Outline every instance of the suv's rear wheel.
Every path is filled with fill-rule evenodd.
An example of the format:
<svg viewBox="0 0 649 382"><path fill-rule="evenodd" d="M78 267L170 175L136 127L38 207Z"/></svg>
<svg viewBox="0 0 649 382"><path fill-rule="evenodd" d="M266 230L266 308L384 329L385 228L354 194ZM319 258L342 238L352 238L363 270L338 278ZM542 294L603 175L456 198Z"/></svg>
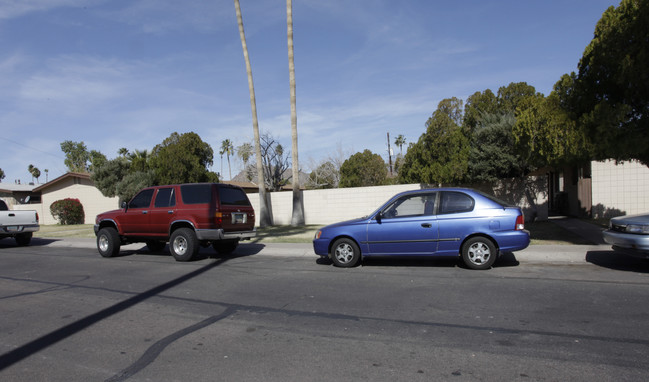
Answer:
<svg viewBox="0 0 649 382"><path fill-rule="evenodd" d="M238 245L239 241L240 240L219 240L221 241L216 241L212 243L212 248L220 254L229 254L235 251Z"/></svg>
<svg viewBox="0 0 649 382"><path fill-rule="evenodd" d="M120 249L121 242L118 233L116 229L111 227L107 227L100 229L97 235L97 247L99 252L102 257L111 257L115 256L119 253Z"/></svg>
<svg viewBox="0 0 649 382"><path fill-rule="evenodd" d="M170 240L170 251L173 257L178 261L190 261L199 250L199 244L195 232L189 228L178 228L172 234Z"/></svg>

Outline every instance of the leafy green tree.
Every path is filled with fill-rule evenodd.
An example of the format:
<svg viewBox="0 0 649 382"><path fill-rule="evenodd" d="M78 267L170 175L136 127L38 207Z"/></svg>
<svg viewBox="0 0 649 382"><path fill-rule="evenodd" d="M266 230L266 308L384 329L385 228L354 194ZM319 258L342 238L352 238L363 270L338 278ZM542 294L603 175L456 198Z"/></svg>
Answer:
<svg viewBox="0 0 649 382"><path fill-rule="evenodd" d="M539 95L527 97L520 103L516 121L513 130L518 151L525 162L535 167L550 166L558 166L577 162L588 159L590 150L588 142L583 133L577 130L575 123L561 106L558 95L554 91L547 98Z"/></svg>
<svg viewBox="0 0 649 382"><path fill-rule="evenodd" d="M636 159L649 166L649 71L646 66L649 61L649 2L644 0L622 0L617 8L611 6L604 13L595 28L594 37L585 50L578 66L578 73L562 78L561 104L568 110L593 143L593 154L595 159L605 159L612 158L618 160Z"/></svg>
<svg viewBox="0 0 649 382"><path fill-rule="evenodd" d="M489 89L487 89L483 92L477 92L467 98L465 106L463 125L467 130L471 132L480 124L483 115L498 113L499 109L498 102L495 94Z"/></svg>
<svg viewBox="0 0 649 382"><path fill-rule="evenodd" d="M90 159L90 155L84 142L75 142L67 140L60 144L61 149L65 154L65 158L64 162L69 171L72 172L83 173L88 172L88 163Z"/></svg>
<svg viewBox="0 0 649 382"><path fill-rule="evenodd" d="M469 140L460 124L462 119L462 101L456 98L442 100L433 114L426 124L427 130L407 152L399 172L399 178L401 183L421 183L436 184L451 183L463 179L468 169L469 145Z"/></svg>
<svg viewBox="0 0 649 382"><path fill-rule="evenodd" d="M89 153L89 161L90 163L87 168L90 173L91 173L97 168L106 163L107 159L105 155L100 152L96 150L91 150Z"/></svg>
<svg viewBox="0 0 649 382"><path fill-rule="evenodd" d="M115 186L116 195L119 196L120 202L128 201L142 189L150 186L160 184L156 182L154 172L150 171L145 172L141 171L137 171L126 174Z"/></svg>
<svg viewBox="0 0 649 382"><path fill-rule="evenodd" d="M524 82L519 82L517 83L511 83L507 86L499 88L497 96L498 111L503 112L515 112L523 101L529 97L538 96L534 87Z"/></svg>
<svg viewBox="0 0 649 382"><path fill-rule="evenodd" d="M215 181L219 178L207 169L213 164L213 151L209 144L203 142L197 134L192 132L181 134L174 132L160 144L156 145L152 151L150 161L150 165L154 172L157 184L170 184Z"/></svg>
<svg viewBox="0 0 649 382"><path fill-rule="evenodd" d="M385 184L387 177L387 168L385 163L381 156L366 149L361 153L354 154L343 163L340 169L340 187L357 187L376 186Z"/></svg>
<svg viewBox="0 0 649 382"><path fill-rule="evenodd" d="M126 200L126 197L122 198L123 195L118 195L118 185L130 171L131 165L127 158L120 156L114 159L109 160L95 170L91 175L91 179L96 187L101 191L104 196L111 197L119 196L121 201ZM154 185L152 183L146 186Z"/></svg>
<svg viewBox="0 0 649 382"><path fill-rule="evenodd" d="M504 178L520 177L529 172L528 167L515 149L515 138L513 132L513 127L516 120L513 113L484 113L480 115L478 124L475 128L471 138L471 144L466 181L471 182L492 182Z"/></svg>

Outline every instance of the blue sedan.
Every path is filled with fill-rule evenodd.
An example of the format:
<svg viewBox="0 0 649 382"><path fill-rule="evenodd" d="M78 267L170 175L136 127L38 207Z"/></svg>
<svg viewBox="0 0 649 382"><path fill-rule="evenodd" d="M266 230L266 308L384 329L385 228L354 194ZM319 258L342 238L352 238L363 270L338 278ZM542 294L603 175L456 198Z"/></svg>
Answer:
<svg viewBox="0 0 649 382"><path fill-rule="evenodd" d="M467 267L474 269L490 269L500 253L525 249L530 243L529 231L524 230L524 217L520 208L509 205L493 197L471 189L457 188L441 188L402 192L395 196L370 215L362 218L325 226L316 233L313 243L315 253L320 256L328 256L338 267L351 267L359 264L363 257L400 255L409 256L460 256Z"/></svg>

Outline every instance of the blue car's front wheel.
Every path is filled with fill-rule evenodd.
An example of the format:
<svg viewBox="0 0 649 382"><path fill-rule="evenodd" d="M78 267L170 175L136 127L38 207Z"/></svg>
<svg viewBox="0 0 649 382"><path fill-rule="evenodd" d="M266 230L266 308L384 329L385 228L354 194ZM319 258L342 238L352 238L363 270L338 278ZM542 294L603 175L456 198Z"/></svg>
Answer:
<svg viewBox="0 0 649 382"><path fill-rule="evenodd" d="M342 267L352 267L358 264L361 256L360 249L357 244L353 240L346 238L342 238L335 241L332 247L331 252L331 259L335 266Z"/></svg>

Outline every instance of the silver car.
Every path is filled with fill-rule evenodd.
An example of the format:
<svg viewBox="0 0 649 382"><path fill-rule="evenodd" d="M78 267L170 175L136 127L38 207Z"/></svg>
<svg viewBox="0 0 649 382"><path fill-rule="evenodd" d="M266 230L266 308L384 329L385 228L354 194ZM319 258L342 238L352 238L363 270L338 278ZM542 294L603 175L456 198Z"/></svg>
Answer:
<svg viewBox="0 0 649 382"><path fill-rule="evenodd" d="M603 238L606 243L611 244L614 250L634 257L649 258L649 214L635 215L617 217L610 220L609 229L603 231Z"/></svg>

